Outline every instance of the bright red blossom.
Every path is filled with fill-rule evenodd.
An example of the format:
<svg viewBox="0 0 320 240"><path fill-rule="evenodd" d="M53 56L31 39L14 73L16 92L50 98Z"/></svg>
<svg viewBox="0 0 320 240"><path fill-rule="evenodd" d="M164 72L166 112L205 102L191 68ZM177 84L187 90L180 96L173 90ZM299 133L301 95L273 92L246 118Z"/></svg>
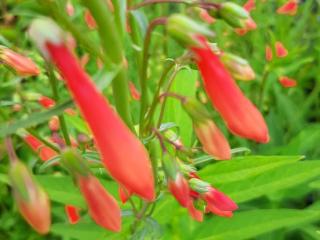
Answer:
<svg viewBox="0 0 320 240"><path fill-rule="evenodd" d="M255 7L255 0L248 0L243 6L244 9L249 12L254 9L255 9L256 5Z"/></svg>
<svg viewBox="0 0 320 240"><path fill-rule="evenodd" d="M95 29L97 26L95 20L88 9L86 9L84 13L84 18L87 25L89 29Z"/></svg>
<svg viewBox="0 0 320 240"><path fill-rule="evenodd" d="M79 211L77 207L70 205L65 205L65 211L69 221L71 224L75 224L80 220Z"/></svg>
<svg viewBox="0 0 320 240"><path fill-rule="evenodd" d="M231 132L242 137L265 143L269 141L268 128L261 114L255 106L244 95L224 67L217 56L213 53L203 37L199 39L203 45L202 47L193 47L192 49L197 57L196 59L198 67L201 73L205 89L210 98L213 105L220 114Z"/></svg>
<svg viewBox="0 0 320 240"><path fill-rule="evenodd" d="M32 135L30 134L28 134L23 138L26 143L31 147L33 151L37 153L41 160L42 159L44 161L50 160L58 155L59 154L47 146L45 145L38 139Z"/></svg>
<svg viewBox="0 0 320 240"><path fill-rule="evenodd" d="M106 167L112 176L127 189L147 200L153 200L155 196L153 182L154 184L152 169L148 154L141 142L136 138L113 110L102 94L99 93L88 76L79 65L77 61L65 45L61 44L57 45L47 42L47 49L52 59L57 66L66 82L68 87L71 92L83 115L90 127L94 136L95 140L102 155L103 162ZM94 109L91 105L94 104Z"/></svg>
<svg viewBox="0 0 320 240"><path fill-rule="evenodd" d="M98 224L103 227L112 231L116 231L117 232L121 230L121 212L119 207L115 199L108 193L97 179L93 176L89 175L90 176L79 176L77 180L80 190L84 197L88 206L90 215L94 220Z"/></svg>
<svg viewBox="0 0 320 240"><path fill-rule="evenodd" d="M168 181L168 186L169 190L175 198L180 204L182 206L187 208L189 206L190 200L189 186L187 180L179 173L178 173L175 180L169 178Z"/></svg>
<svg viewBox="0 0 320 240"><path fill-rule="evenodd" d="M2 62L6 65L15 70L18 75L26 77L29 76L35 76L39 74L40 72L39 68L36 65L31 59L27 57L17 53L8 48L0 46L0 62Z"/></svg>
<svg viewBox="0 0 320 240"><path fill-rule="evenodd" d="M277 13L279 14L288 15L292 16L296 14L298 9L298 0L290 0L288 1L283 5L277 9Z"/></svg>
<svg viewBox="0 0 320 240"><path fill-rule="evenodd" d="M272 47L271 49L270 45L266 45L265 53L265 57L267 61L271 61L273 58Z"/></svg>
<svg viewBox="0 0 320 240"><path fill-rule="evenodd" d="M282 58L287 56L288 55L288 51L287 50L281 42L277 41L275 44L276 54L277 57Z"/></svg>
<svg viewBox="0 0 320 240"><path fill-rule="evenodd" d="M297 85L297 81L294 79L292 79L286 76L281 76L279 79L280 84L284 87L287 88L295 87Z"/></svg>

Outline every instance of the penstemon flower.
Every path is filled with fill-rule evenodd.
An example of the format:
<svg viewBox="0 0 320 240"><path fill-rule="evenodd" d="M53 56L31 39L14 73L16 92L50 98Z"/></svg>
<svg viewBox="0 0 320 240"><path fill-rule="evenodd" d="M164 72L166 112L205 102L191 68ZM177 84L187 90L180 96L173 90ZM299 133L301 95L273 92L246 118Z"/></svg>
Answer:
<svg viewBox="0 0 320 240"><path fill-rule="evenodd" d="M279 58L283 58L287 56L288 55L288 51L287 50L284 46L283 43L282 43L279 41L278 40L275 44L276 56Z"/></svg>
<svg viewBox="0 0 320 240"><path fill-rule="evenodd" d="M34 76L39 75L40 71L38 67L36 65L31 59L16 52L6 47L2 46L0 46L0 62L1 62L13 69L19 75L25 77L30 76Z"/></svg>
<svg viewBox="0 0 320 240"><path fill-rule="evenodd" d="M279 14L292 16L296 14L298 9L298 0L288 0L287 2L277 9L277 13Z"/></svg>
<svg viewBox="0 0 320 240"><path fill-rule="evenodd" d="M296 86L297 85L297 81L294 79L290 78L286 76L281 76L280 78L279 76L279 81L281 85L285 88L291 88Z"/></svg>
<svg viewBox="0 0 320 240"><path fill-rule="evenodd" d="M98 147L102 156L102 160L105 166L112 176L116 180L127 189L147 200L151 202L155 198L153 174L151 165L148 154L143 145L134 135L114 111L108 102L101 93L100 94L89 77L79 65L76 59L63 42L63 34L59 27L53 22L47 19L38 19L33 22L30 29L30 34L33 39L46 57L52 61L60 71L74 99L91 129ZM50 28L50 33L46 30Z"/></svg>
<svg viewBox="0 0 320 240"><path fill-rule="evenodd" d="M75 224L80 220L79 211L77 207L70 205L65 205L65 211L69 221L71 224Z"/></svg>

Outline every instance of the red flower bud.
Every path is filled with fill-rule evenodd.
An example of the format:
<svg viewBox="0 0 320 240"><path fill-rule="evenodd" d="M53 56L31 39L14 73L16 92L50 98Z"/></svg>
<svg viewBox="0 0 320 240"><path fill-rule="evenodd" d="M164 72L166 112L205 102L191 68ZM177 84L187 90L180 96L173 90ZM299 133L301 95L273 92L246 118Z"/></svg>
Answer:
<svg viewBox="0 0 320 240"><path fill-rule="evenodd" d="M292 16L296 14L298 9L298 1L296 0L290 0L288 1L283 5L277 9L277 13L279 14L288 15Z"/></svg>
<svg viewBox="0 0 320 240"><path fill-rule="evenodd" d="M54 100L50 98L45 96L41 96L38 100L39 104L45 108L48 109L54 107L56 103L55 102Z"/></svg>
<svg viewBox="0 0 320 240"><path fill-rule="evenodd" d="M131 197L132 193L123 187L120 186L118 189L119 193L119 196L122 203L125 204L130 197Z"/></svg>
<svg viewBox="0 0 320 240"><path fill-rule="evenodd" d="M136 88L133 82L129 81L129 88L131 95L134 100L139 101L140 99L140 95L141 97L140 93Z"/></svg>
<svg viewBox="0 0 320 240"><path fill-rule="evenodd" d="M288 55L288 51L287 50L283 45L281 42L277 41L275 44L276 54L277 57L282 58L287 56Z"/></svg>
<svg viewBox="0 0 320 240"><path fill-rule="evenodd" d="M151 201L155 199L154 182L152 168L147 152L143 145L128 128L121 119L114 111L102 94L100 94L88 76L79 65L77 61L62 41L62 33L59 27L49 20L43 19L39 19L34 21L30 29L31 35L46 57L52 59L64 78L68 87L88 124L91 129L98 147L102 156L102 160L105 166L113 177L128 190L138 195L147 200ZM46 32L47 28L51 32Z"/></svg>
<svg viewBox="0 0 320 240"><path fill-rule="evenodd" d="M228 142L221 131L220 130L212 120L207 120L209 121L194 123L194 127L196 134L200 141L203 146L204 151L216 158L218 160L226 160L231 158L231 150Z"/></svg>
<svg viewBox="0 0 320 240"><path fill-rule="evenodd" d="M255 9L256 5L255 7L255 0L248 0L243 6L244 9L249 12L254 9Z"/></svg>
<svg viewBox="0 0 320 240"><path fill-rule="evenodd" d="M69 221L72 224L76 224L80 219L78 208L71 205L65 205L65 211Z"/></svg>
<svg viewBox="0 0 320 240"><path fill-rule="evenodd" d="M221 192L211 187L209 187L209 191L204 194L204 199L207 203L209 207L213 206L223 211L234 211L239 208L238 207L231 199Z"/></svg>
<svg viewBox="0 0 320 240"><path fill-rule="evenodd" d="M195 220L199 222L202 222L203 220L203 212L195 208L192 201L190 201L190 204L188 206L188 210L191 217Z"/></svg>
<svg viewBox="0 0 320 240"><path fill-rule="evenodd" d="M86 9L84 13L84 18L87 25L89 29L95 29L97 26L95 20L88 9Z"/></svg>
<svg viewBox="0 0 320 240"><path fill-rule="evenodd" d="M187 180L183 177L181 173L179 173L175 176L177 177L174 179L169 178L168 181L168 186L169 190L175 198L180 204L182 206L187 208L190 202L190 198L189 187Z"/></svg>
<svg viewBox="0 0 320 240"><path fill-rule="evenodd" d="M270 60L271 62L273 57L272 48L269 46L271 45L266 45L265 54L265 56L266 60L270 62Z"/></svg>
<svg viewBox="0 0 320 240"><path fill-rule="evenodd" d="M60 128L59 118L57 116L53 116L50 120L48 126L49 124L49 129L54 132L54 131L58 131Z"/></svg>
<svg viewBox="0 0 320 240"><path fill-rule="evenodd" d="M289 78L286 76L281 76L279 79L280 84L284 87L287 88L295 87L297 85L297 81L293 79Z"/></svg>
<svg viewBox="0 0 320 240"><path fill-rule="evenodd" d="M42 160L45 161L49 160L58 155L57 152L56 152L47 146L46 146L38 139L32 135L30 134L28 134L23 137L23 138L26 143L30 146L33 151L37 153Z"/></svg>
<svg viewBox="0 0 320 240"><path fill-rule="evenodd" d="M32 60L27 57L17 53L8 48L1 46L0 47L0 61L11 68L15 70L18 75L23 76L35 76L39 74L40 72L39 68L36 65Z"/></svg>
<svg viewBox="0 0 320 240"><path fill-rule="evenodd" d="M9 174L13 190L13 195L18 206L19 210L21 214L24 218L37 232L41 234L45 234L49 232L50 227L51 223L50 210L50 203L47 195L41 187L36 183L31 174L25 165L18 161L11 166Z"/></svg>
<svg viewBox="0 0 320 240"><path fill-rule="evenodd" d="M121 212L119 207L115 199L108 193L97 179L94 176L91 175L87 176L79 176L77 180L80 189L85 199L88 206L90 215L94 220L97 224L109 230L117 232L121 230Z"/></svg>
<svg viewBox="0 0 320 240"><path fill-rule="evenodd" d="M223 118L231 132L242 137L265 143L269 141L268 128L261 114L251 101L246 98L218 58L211 50L206 42L205 38L201 37L204 48L195 47L191 48L197 57L196 60L204 82L205 89L210 98L213 105Z"/></svg>

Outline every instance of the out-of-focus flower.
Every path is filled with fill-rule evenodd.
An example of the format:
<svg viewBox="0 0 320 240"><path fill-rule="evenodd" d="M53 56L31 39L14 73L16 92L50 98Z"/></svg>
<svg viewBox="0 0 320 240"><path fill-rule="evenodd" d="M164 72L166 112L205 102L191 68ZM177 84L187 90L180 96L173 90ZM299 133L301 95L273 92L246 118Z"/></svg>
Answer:
<svg viewBox="0 0 320 240"><path fill-rule="evenodd" d="M33 179L32 175L24 164L17 160L17 161L12 164L9 171L9 175L13 192L14 197L18 207L21 214L28 223L32 226L34 230L41 234L45 234L49 232L50 227L51 223L50 204L48 196L38 183Z"/></svg>
<svg viewBox="0 0 320 240"><path fill-rule="evenodd" d="M152 168L147 151L142 144L123 122L119 116L114 111L108 102L104 97L97 89L88 76L80 66L75 58L65 45L62 38L63 33L59 27L53 22L47 19L37 19L32 24L29 32L33 39L44 53L48 59L52 60L60 71L68 87L88 124L91 129L98 147L102 156L102 160L112 177L127 189L147 200L151 201L155 199L154 182ZM47 33L50 28L50 34ZM92 107L93 103L95 107Z"/></svg>
<svg viewBox="0 0 320 240"><path fill-rule="evenodd" d="M168 186L169 190L171 193L179 203L182 206L187 208L189 205L190 200L189 193L189 186L187 180L183 177L181 173L177 173L175 177L175 179L169 178L168 179Z"/></svg>
<svg viewBox="0 0 320 240"><path fill-rule="evenodd" d="M243 6L244 9L249 12L253 10L253 8L254 10L256 6L255 5L255 0L248 0Z"/></svg>
<svg viewBox="0 0 320 240"><path fill-rule="evenodd" d="M266 45L265 52L265 56L266 60L270 62L271 60L272 62L273 56L272 47L271 49L270 45Z"/></svg>
<svg viewBox="0 0 320 240"><path fill-rule="evenodd" d="M88 9L86 9L84 13L84 18L87 25L89 29L94 29L98 26L97 25L95 20Z"/></svg>
<svg viewBox="0 0 320 240"><path fill-rule="evenodd" d="M132 193L123 187L121 186L118 188L119 194L120 199L123 204L127 202L127 200L131 197Z"/></svg>
<svg viewBox="0 0 320 240"><path fill-rule="evenodd" d="M281 76L279 79L280 84L284 87L287 88L295 87L297 85L297 81L294 79L290 78L286 76Z"/></svg>
<svg viewBox="0 0 320 240"><path fill-rule="evenodd" d="M288 55L288 51L287 50L281 42L277 41L275 44L276 54L277 57L282 58L287 56Z"/></svg>
<svg viewBox="0 0 320 240"><path fill-rule="evenodd" d="M39 104L45 108L49 109L50 108L54 107L56 103L54 100L48 97L44 96L40 96L38 100Z"/></svg>
<svg viewBox="0 0 320 240"><path fill-rule="evenodd" d="M57 116L53 116L50 120L48 124L50 130L54 132L59 130L60 129L60 125L59 118Z"/></svg>
<svg viewBox="0 0 320 240"><path fill-rule="evenodd" d="M203 212L195 208L193 202L191 202L188 206L188 211L191 217L195 220L199 222L202 222L203 220Z"/></svg>
<svg viewBox="0 0 320 240"><path fill-rule="evenodd" d="M68 0L66 4L66 12L69 16L73 16L74 14L74 7L71 1L69 0Z"/></svg>
<svg viewBox="0 0 320 240"><path fill-rule="evenodd" d="M0 46L0 62L11 68L19 75L24 77L31 76L35 76L39 74L40 72L39 68L37 66L31 59L16 52L15 52L8 48L3 46Z"/></svg>
<svg viewBox="0 0 320 240"><path fill-rule="evenodd" d="M292 16L296 14L298 9L298 0L290 0L288 1L280 7L277 9L277 13L279 14L288 15Z"/></svg>
<svg viewBox="0 0 320 240"><path fill-rule="evenodd" d="M130 93L133 99L137 101L139 101L141 96L140 92L137 90L133 82L131 81L129 81L129 87Z"/></svg>
<svg viewBox="0 0 320 240"><path fill-rule="evenodd" d="M65 205L65 211L69 221L72 224L76 224L80 220L79 209L77 207L70 205Z"/></svg>

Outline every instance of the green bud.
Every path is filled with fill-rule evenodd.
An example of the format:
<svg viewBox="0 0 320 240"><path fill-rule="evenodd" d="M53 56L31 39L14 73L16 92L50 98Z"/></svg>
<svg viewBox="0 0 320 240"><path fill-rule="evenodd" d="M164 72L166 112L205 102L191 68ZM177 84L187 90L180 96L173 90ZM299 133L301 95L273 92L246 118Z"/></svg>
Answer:
<svg viewBox="0 0 320 240"><path fill-rule="evenodd" d="M179 42L184 45L193 46L198 46L199 44L198 40L194 37L198 36L213 37L214 33L208 29L208 28L201 24L183 15L179 14L174 14L168 18L167 25L167 30L169 34Z"/></svg>
<svg viewBox="0 0 320 240"><path fill-rule="evenodd" d="M204 193L208 192L209 187L210 189L210 184L201 180L197 178L192 178L189 180L189 184L191 188L192 189L197 192L200 193Z"/></svg>
<svg viewBox="0 0 320 240"><path fill-rule="evenodd" d="M90 169L88 166L87 161L85 161L79 153L75 150L69 148L65 150L64 150L61 156L61 163L72 175L77 176L77 175L88 176L90 173Z"/></svg>
<svg viewBox="0 0 320 240"><path fill-rule="evenodd" d="M174 158L167 153L163 153L162 159L163 167L165 173L167 177L173 180L175 180L178 172L178 167L176 162Z"/></svg>
<svg viewBox="0 0 320 240"><path fill-rule="evenodd" d="M222 3L220 8L208 11L211 16L225 20L230 26L238 28L241 28L245 26L245 22L249 17L249 13L242 7L232 2L224 2L226 3Z"/></svg>
<svg viewBox="0 0 320 240"><path fill-rule="evenodd" d="M199 101L194 98L190 97L189 97L184 101L182 102L182 106L184 109L192 119L195 122L202 122L206 121L212 117L205 107Z"/></svg>

